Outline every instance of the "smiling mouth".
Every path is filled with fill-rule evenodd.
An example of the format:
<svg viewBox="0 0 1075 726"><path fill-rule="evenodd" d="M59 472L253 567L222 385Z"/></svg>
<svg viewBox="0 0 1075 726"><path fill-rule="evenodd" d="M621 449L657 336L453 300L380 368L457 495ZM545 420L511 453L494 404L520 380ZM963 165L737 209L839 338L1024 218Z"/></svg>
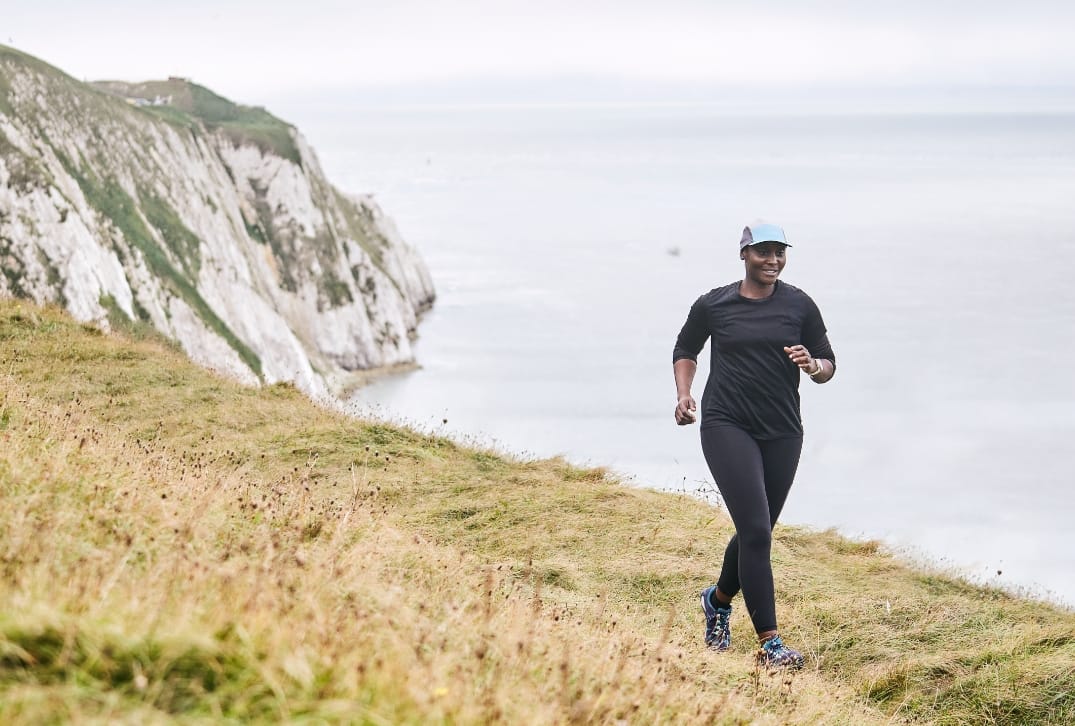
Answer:
<svg viewBox="0 0 1075 726"><path fill-rule="evenodd" d="M766 274L768 274L775 275L779 273L779 270L775 269L766 269L762 271Z"/></svg>

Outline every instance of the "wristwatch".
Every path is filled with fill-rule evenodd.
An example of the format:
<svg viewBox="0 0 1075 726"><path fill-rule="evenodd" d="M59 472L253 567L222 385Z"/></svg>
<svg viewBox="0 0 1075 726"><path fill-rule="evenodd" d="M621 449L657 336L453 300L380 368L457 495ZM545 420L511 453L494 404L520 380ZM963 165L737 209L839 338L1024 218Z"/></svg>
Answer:
<svg viewBox="0 0 1075 726"><path fill-rule="evenodd" d="M812 373L807 374L812 378L816 378L819 375L824 371L824 367L821 363L821 359L814 359L817 366L817 369Z"/></svg>

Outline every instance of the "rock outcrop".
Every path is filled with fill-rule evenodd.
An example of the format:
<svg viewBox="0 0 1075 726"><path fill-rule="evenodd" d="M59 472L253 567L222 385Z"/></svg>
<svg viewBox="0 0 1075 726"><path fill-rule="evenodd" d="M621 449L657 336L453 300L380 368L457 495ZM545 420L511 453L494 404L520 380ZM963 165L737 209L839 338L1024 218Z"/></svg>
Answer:
<svg viewBox="0 0 1075 726"><path fill-rule="evenodd" d="M111 82L88 85L22 53L0 47L0 293L65 306L76 318L105 327L147 324L178 343L194 360L251 384L287 381L316 397L334 392L348 380L348 372L410 362L418 316L434 302L433 286L423 262L369 197L348 197L328 183L311 148L294 128L261 109L236 105L184 79L138 84Z"/></svg>

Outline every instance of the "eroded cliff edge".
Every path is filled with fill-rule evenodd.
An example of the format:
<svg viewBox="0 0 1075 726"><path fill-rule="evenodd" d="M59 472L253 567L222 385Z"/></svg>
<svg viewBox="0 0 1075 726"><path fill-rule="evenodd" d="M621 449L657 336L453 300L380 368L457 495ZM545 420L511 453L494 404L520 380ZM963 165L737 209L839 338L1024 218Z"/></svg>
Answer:
<svg viewBox="0 0 1075 726"><path fill-rule="evenodd" d="M328 182L313 151L295 129L262 109L236 105L184 79L135 84L115 82L87 85L32 57L0 45L0 293L63 306L77 318L107 327L140 320L177 342L193 360L252 384L288 381L315 397L334 392L348 381L348 372L414 361L412 345L419 316L435 298L429 272L418 255L369 197L344 195Z"/></svg>

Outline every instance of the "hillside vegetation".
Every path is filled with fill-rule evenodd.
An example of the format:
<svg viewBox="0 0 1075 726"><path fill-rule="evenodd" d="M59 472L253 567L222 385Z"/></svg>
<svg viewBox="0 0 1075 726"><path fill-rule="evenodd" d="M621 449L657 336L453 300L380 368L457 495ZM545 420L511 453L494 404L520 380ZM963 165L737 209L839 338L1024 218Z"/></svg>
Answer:
<svg viewBox="0 0 1075 726"><path fill-rule="evenodd" d="M222 129L236 144L253 143L266 152L275 154L301 165L301 156L292 136L293 127L274 116L263 108L238 105L204 87L183 78L171 78L167 80L132 83L121 81L97 81L92 86L125 99L133 100L137 99L149 103L142 109L170 121L189 124L192 119L200 119L208 129Z"/></svg>
<svg viewBox="0 0 1075 726"><path fill-rule="evenodd" d="M208 373L153 338L106 336L54 309L0 300L0 723L293 721L311 723L893 723L1071 723L1075 718L1075 614L911 568L870 544L788 527L778 527L773 548L783 632L809 655L807 668L795 676L754 670L749 622L740 606L733 615L733 651L719 655L703 649L696 593L711 580L731 525L720 510L692 498L627 487L600 469L579 469L559 460L523 461L381 423L356 420L318 408L289 385L247 389Z"/></svg>

